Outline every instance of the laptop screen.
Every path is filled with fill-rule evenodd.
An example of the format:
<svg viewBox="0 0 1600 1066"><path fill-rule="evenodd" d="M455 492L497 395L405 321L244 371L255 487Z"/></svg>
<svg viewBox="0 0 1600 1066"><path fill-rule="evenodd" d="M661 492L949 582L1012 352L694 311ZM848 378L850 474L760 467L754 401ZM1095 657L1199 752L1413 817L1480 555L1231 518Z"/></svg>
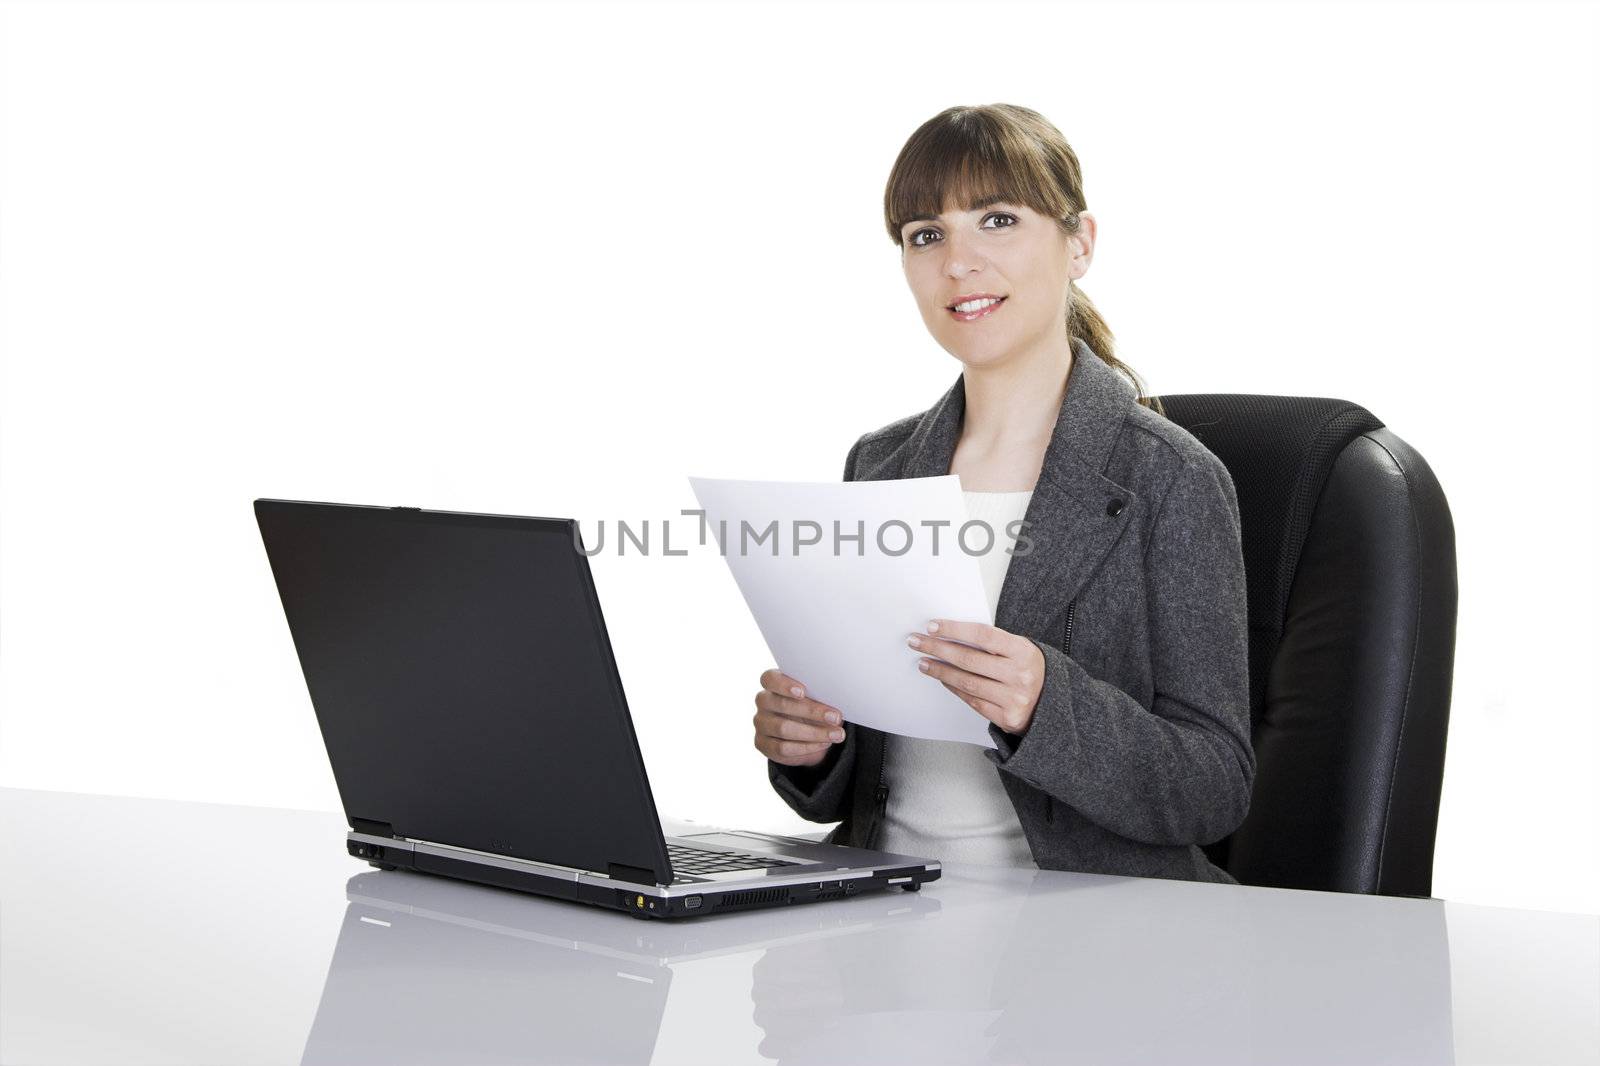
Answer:
<svg viewBox="0 0 1600 1066"><path fill-rule="evenodd" d="M671 880L659 824L588 566L573 521L276 500L255 501L257 519L347 816L357 829L374 822L402 836L604 873L613 862L651 871L660 883Z"/></svg>

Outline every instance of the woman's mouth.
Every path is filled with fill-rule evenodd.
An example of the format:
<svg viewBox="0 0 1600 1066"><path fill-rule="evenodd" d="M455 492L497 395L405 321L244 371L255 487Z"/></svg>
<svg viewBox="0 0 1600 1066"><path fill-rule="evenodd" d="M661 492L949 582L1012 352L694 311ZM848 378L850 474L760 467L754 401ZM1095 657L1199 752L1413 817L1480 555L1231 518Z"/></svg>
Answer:
<svg viewBox="0 0 1600 1066"><path fill-rule="evenodd" d="M959 321L969 322L988 316L998 309L1007 297L1001 297L997 299L977 300L959 304L947 310Z"/></svg>

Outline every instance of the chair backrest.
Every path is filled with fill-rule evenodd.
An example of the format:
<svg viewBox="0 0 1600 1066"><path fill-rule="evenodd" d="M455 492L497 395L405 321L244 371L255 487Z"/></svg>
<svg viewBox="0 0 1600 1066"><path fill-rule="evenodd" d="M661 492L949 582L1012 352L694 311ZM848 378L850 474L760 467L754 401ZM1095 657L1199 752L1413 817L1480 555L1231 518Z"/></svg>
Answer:
<svg viewBox="0 0 1600 1066"><path fill-rule="evenodd" d="M1199 439L1229 468L1239 502L1249 610L1250 700L1257 773L1248 817L1234 833L1204 850L1243 884L1429 897L1452 682L1457 596L1453 522L1443 492L1424 458L1361 406L1339 399L1241 394L1183 394L1159 397L1168 417Z"/></svg>

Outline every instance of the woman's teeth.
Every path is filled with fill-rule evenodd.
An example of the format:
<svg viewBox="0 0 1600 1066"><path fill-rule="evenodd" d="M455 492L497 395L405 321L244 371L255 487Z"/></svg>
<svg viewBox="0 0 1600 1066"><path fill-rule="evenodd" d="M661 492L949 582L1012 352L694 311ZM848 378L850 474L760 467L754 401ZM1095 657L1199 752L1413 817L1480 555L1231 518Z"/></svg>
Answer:
<svg viewBox="0 0 1600 1066"><path fill-rule="evenodd" d="M974 320L991 312L993 308L998 306L1005 298L983 299L970 301L959 304L950 309L957 318L966 321Z"/></svg>

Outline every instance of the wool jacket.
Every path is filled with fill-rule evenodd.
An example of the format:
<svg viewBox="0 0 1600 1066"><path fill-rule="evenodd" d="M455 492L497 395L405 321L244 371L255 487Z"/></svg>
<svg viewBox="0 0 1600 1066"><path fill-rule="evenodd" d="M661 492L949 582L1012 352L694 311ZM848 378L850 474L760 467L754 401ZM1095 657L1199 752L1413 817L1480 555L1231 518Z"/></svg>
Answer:
<svg viewBox="0 0 1600 1066"><path fill-rule="evenodd" d="M1036 862L1045 869L1237 883L1197 846L1227 837L1246 816L1255 769L1249 717L1246 592L1236 492L1226 466L1189 432L1137 402L1134 387L1080 340L1076 340L1065 394L1025 518L1031 550L1013 555L997 604L995 626L1031 639L1045 657L1043 687L1029 725L1020 736L987 725L998 749L985 749L1016 810ZM826 841L874 848L887 799L883 732L850 722L843 707L845 735L816 767L791 767L768 760L770 782L793 810L810 821L839 822ZM947 475L966 406L963 377L933 407L865 434L849 449L843 476L848 482Z"/></svg>

